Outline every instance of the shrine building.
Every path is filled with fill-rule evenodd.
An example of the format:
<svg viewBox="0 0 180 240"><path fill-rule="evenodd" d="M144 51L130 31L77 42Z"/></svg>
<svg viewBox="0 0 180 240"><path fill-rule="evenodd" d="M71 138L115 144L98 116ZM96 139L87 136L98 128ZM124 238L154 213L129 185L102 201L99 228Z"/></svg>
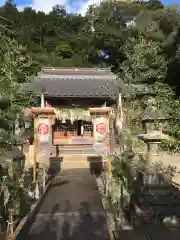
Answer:
<svg viewBox="0 0 180 240"><path fill-rule="evenodd" d="M116 108L119 88L118 90L116 79L116 75L111 72L109 68L43 68L36 78L28 85L27 90L38 96L39 102L39 107L50 109L52 109L55 116L52 126L52 144L59 147L60 151L64 152L69 151L75 152L78 151L86 153L91 153L95 150L94 135L94 131L101 133L104 131L103 127L105 126L100 121L97 126L93 126L93 119L98 117L100 118L105 116L109 118L108 128L113 130L114 121L112 116ZM109 130L105 133L113 132ZM100 141L102 146L102 141Z"/></svg>

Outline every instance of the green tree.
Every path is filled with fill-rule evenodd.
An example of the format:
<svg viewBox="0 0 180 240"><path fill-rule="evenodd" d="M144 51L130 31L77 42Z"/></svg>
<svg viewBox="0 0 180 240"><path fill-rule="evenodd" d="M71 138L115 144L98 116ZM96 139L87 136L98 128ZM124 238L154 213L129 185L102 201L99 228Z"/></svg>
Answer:
<svg viewBox="0 0 180 240"><path fill-rule="evenodd" d="M165 59L165 57L162 53L158 43L154 41L145 39L143 36L139 36L138 39L137 39L133 37L129 38L124 47L124 55L126 58L123 62L120 67L120 75L124 82L128 83L129 84L149 84L147 85L153 84L157 81L161 82L165 80L167 69L167 63Z"/></svg>
<svg viewBox="0 0 180 240"><path fill-rule="evenodd" d="M0 98L1 121L2 122L1 129L1 152L6 152L7 150L11 150L16 141L16 138L14 130L14 126L17 116L23 115L23 109L31 104L34 100L31 95L24 92L24 84L26 84L30 81L30 77L38 72L39 70L38 64L31 59L27 54L25 49L21 46L19 46L15 41L9 40L6 46L6 50L3 51L3 55L1 55L0 72L0 92L1 100Z"/></svg>
<svg viewBox="0 0 180 240"><path fill-rule="evenodd" d="M177 124L180 110L180 103L177 98L179 84L176 78L179 72L178 67L178 53L179 49L178 45L179 39L179 15L175 9L157 9L159 10L142 11L138 14L134 25L129 27L129 36L123 47L123 51L125 59L124 61L119 63L119 75L122 80L130 85L133 84L144 84L149 88L149 92L153 93L156 100L157 105L165 110L166 114L172 116L172 120L170 121L169 134L173 136L177 139L179 135L179 128ZM137 105L142 104L141 108L143 112L143 106L147 99L146 98L141 101L137 101ZM174 63L174 68L172 65ZM136 102L134 98L134 103Z"/></svg>

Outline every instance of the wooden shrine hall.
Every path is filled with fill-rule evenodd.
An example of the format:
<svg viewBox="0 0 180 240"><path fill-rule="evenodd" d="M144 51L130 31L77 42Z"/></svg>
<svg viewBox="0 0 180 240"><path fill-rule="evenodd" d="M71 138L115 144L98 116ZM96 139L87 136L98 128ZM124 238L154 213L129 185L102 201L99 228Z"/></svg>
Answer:
<svg viewBox="0 0 180 240"><path fill-rule="evenodd" d="M81 145L81 149L86 148L90 149L93 143L94 130L93 123L93 118L94 114L101 116L107 113L103 112L104 107L111 109L111 113L116 108L116 104L118 93L118 89L116 81L116 77L108 68L56 68L43 68L36 78L28 85L27 90L39 97L39 106L44 107L51 107L54 109L55 117L52 127L52 141L53 145L57 145L66 148L76 148ZM100 109L95 113L94 109Z"/></svg>

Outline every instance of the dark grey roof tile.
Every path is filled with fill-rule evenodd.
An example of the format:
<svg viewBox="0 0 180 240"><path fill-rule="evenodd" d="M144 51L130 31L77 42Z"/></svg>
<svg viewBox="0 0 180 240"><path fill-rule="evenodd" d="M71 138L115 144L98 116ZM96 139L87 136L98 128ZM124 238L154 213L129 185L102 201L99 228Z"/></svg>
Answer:
<svg viewBox="0 0 180 240"><path fill-rule="evenodd" d="M118 92L116 85L116 77L113 73L106 69L105 71L95 71L91 70L91 71L86 70L83 74L79 74L75 75L76 71L65 75L64 72L59 72L53 75L49 72L45 73L40 73L37 79L31 82L28 87L28 91L31 91L37 94L39 94L43 91L46 95L64 97L102 97L113 98Z"/></svg>

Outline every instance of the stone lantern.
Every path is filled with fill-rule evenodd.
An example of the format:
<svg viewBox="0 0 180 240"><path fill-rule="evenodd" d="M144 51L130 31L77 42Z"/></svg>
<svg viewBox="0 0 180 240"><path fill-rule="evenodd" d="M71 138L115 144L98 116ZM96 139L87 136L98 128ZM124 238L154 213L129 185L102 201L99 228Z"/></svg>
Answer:
<svg viewBox="0 0 180 240"><path fill-rule="evenodd" d="M143 126L145 133L138 136L141 139L147 144L147 156L150 161L153 162L154 159L153 159L151 155L153 154L157 155L158 153L159 147L162 141L168 139L168 135L163 134L163 124L169 117L161 110L157 108L154 98L150 99L149 98L147 106L143 114L142 119Z"/></svg>
<svg viewBox="0 0 180 240"><path fill-rule="evenodd" d="M144 126L145 132L149 134L162 134L163 124L167 119L163 110L157 108L155 101L152 97L151 99L148 100L148 103L146 108L144 112L142 117L142 121Z"/></svg>
<svg viewBox="0 0 180 240"><path fill-rule="evenodd" d="M162 156L159 155L159 147L163 140L167 140L168 139L168 135L163 134L163 124L169 117L161 110L156 106L155 100L152 98L148 100L148 103L142 117L142 121L145 133L138 136L138 137L146 143L147 164L149 169L153 170L153 164L160 162L162 160ZM158 180L152 176L151 181L150 182ZM149 182L149 177L148 180Z"/></svg>

